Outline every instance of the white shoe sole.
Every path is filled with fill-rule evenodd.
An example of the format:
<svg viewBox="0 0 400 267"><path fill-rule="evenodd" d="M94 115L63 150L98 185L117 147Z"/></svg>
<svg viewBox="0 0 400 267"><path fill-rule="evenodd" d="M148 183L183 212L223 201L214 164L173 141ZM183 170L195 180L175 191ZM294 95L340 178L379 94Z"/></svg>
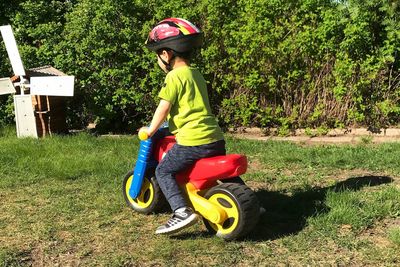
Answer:
<svg viewBox="0 0 400 267"><path fill-rule="evenodd" d="M184 221L181 222L181 223L167 228L157 229L155 233L158 234L173 234L196 223L198 219L198 215L194 213L189 217L189 218Z"/></svg>

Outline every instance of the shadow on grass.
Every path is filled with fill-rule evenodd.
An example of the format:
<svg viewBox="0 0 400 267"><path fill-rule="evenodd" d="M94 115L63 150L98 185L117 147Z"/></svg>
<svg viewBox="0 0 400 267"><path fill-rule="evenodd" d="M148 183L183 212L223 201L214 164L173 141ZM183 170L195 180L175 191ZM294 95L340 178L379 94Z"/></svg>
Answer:
<svg viewBox="0 0 400 267"><path fill-rule="evenodd" d="M265 240L271 240L298 233L306 226L307 218L323 213L329 212L329 208L325 204L325 198L328 191L334 191L338 192L348 190L353 191L357 191L367 186L370 187L393 182L393 178L386 176L362 176L358 177L352 177L333 186L321 188L314 188L310 190L296 192L289 196L280 192L274 192L262 190L256 193L261 205L267 210L260 218L258 225L249 238L254 241Z"/></svg>
<svg viewBox="0 0 400 267"><path fill-rule="evenodd" d="M280 192L262 190L255 192L258 198L261 206L265 208L266 212L260 216L260 220L256 227L249 236L244 237L244 239L254 241L273 240L298 233L306 226L307 219L313 216L329 212L329 208L325 204L325 200L327 192L332 191L337 192L349 190L352 191L357 191L365 187L369 187L392 183L394 179L388 176L360 176L358 177L353 177L329 187L315 188L308 190L295 192L290 196ZM205 231L206 232L186 233L182 233L170 236L172 239L181 240L197 239L216 236Z"/></svg>

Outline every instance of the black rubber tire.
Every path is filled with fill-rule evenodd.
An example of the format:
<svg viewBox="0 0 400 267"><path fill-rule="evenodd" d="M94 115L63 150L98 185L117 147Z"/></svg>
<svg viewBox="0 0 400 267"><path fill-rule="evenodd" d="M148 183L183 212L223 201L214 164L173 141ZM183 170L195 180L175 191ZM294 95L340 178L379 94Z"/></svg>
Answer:
<svg viewBox="0 0 400 267"><path fill-rule="evenodd" d="M161 212L167 210L168 204L157 182L153 172L146 173L145 179L150 183L147 191L139 193L144 196L142 197L146 202L146 206L142 206L138 204L137 199L133 199L129 197L129 191L127 187L127 183L133 174L133 171L129 171L126 175L123 181L122 187L122 191L124 198L126 202L129 207L137 212L144 214L156 213ZM150 189L152 189L153 194L150 193Z"/></svg>
<svg viewBox="0 0 400 267"><path fill-rule="evenodd" d="M235 183L243 185L245 185L245 182L242 180L240 176L235 176L237 177L233 177L225 179L218 180L219 184L226 183Z"/></svg>
<svg viewBox="0 0 400 267"><path fill-rule="evenodd" d="M217 194L221 194L232 200L236 207L238 214L238 218L229 218L219 225L222 227L228 229L235 224L231 221L238 220L236 226L228 232L217 231L212 225L212 223L205 219L203 219L206 227L210 233L215 234L225 240L234 240L243 237L253 230L259 219L259 212L260 208L258 200L254 192L250 188L245 185L234 183L223 183L212 188L203 196L208 199ZM227 201L223 199L219 200L217 199L223 209L225 204L226 206Z"/></svg>

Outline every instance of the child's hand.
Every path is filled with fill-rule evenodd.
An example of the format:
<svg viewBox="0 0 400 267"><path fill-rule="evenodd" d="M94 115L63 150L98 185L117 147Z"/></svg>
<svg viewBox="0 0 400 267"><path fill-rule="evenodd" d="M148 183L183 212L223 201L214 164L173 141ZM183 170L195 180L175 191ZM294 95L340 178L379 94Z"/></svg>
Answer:
<svg viewBox="0 0 400 267"><path fill-rule="evenodd" d="M141 127L138 131L138 136L140 140L145 140L149 138L152 134L150 132L148 127Z"/></svg>

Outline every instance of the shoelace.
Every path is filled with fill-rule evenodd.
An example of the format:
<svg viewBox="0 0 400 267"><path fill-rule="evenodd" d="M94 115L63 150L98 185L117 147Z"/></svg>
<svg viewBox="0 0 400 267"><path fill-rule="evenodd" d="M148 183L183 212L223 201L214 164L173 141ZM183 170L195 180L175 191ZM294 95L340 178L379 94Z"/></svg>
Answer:
<svg viewBox="0 0 400 267"><path fill-rule="evenodd" d="M188 216L188 212L187 214L184 210L183 212L175 212L174 216L179 215L177 216L183 217L187 217Z"/></svg>

